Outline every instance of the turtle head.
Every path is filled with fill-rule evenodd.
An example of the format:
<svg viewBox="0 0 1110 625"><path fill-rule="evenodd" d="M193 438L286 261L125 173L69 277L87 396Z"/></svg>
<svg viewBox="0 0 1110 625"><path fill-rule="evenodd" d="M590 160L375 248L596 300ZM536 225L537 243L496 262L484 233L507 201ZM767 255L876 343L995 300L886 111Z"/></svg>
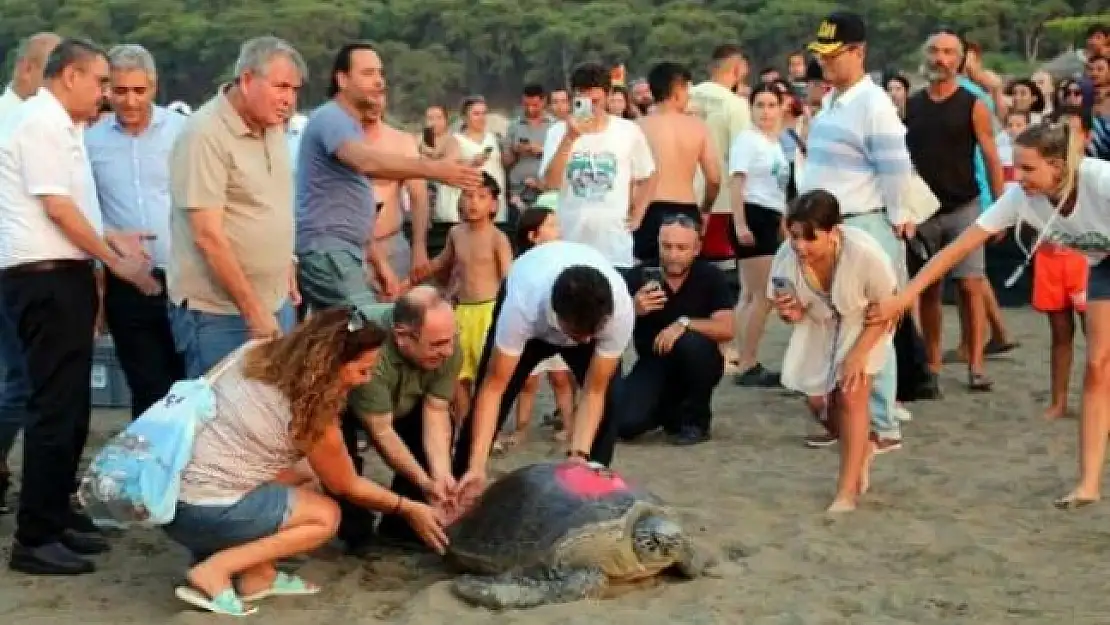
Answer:
<svg viewBox="0 0 1110 625"><path fill-rule="evenodd" d="M640 561L645 564L670 564L680 560L687 545L687 540L684 529L674 521L661 515L648 514L641 518L634 524L632 534L633 549Z"/></svg>

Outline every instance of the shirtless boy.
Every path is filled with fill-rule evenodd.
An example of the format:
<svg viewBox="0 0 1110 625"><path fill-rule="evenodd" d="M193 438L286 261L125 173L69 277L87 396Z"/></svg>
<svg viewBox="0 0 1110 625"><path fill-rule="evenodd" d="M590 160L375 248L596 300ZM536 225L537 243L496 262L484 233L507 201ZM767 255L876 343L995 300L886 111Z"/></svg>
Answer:
<svg viewBox="0 0 1110 625"><path fill-rule="evenodd" d="M373 179L372 184L378 208L371 240L367 249L368 277L371 287L379 301L392 301L406 289L410 273L424 270L428 262L426 240L429 218L428 182L422 179L398 180ZM364 134L375 146L404 156L419 157L419 152L415 139L410 135L388 125L384 121L385 95L374 97L376 115L364 122ZM403 231L403 195L407 198L412 217L412 244L411 249Z"/></svg>
<svg viewBox="0 0 1110 625"><path fill-rule="evenodd" d="M450 288L456 307L456 317L463 360L455 399L454 412L457 424L468 413L473 384L488 331L492 324L494 307L499 289L511 266L513 254L509 239L494 223L501 191L495 179L487 173L482 173L482 184L473 191L464 193L459 202L460 217L463 221L449 231L445 249L429 264L432 275L450 274Z"/></svg>
<svg viewBox="0 0 1110 625"><path fill-rule="evenodd" d="M693 115L687 113L691 75L689 70L675 63L665 62L655 66L649 74L648 80L657 103L653 112L639 121L652 149L658 173L651 202L639 227L634 234L634 255L644 264L656 263L659 257L658 244L659 230L667 214L681 213L704 225L719 192L721 182L720 165L715 147L705 122ZM700 207L695 192L695 177L700 167L705 181L705 190Z"/></svg>

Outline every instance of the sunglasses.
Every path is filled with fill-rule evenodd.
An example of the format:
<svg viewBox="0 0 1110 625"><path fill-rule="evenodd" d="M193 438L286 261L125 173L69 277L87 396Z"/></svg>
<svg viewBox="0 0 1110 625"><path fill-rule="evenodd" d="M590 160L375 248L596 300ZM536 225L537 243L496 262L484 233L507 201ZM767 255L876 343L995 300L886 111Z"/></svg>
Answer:
<svg viewBox="0 0 1110 625"><path fill-rule="evenodd" d="M350 306L347 327L348 333L355 333L365 329L367 325L370 321L364 313L360 310L358 306Z"/></svg>
<svg viewBox="0 0 1110 625"><path fill-rule="evenodd" d="M673 213L665 215L662 221L662 225L672 225L676 224L695 229L700 228L700 220L696 220L682 213Z"/></svg>

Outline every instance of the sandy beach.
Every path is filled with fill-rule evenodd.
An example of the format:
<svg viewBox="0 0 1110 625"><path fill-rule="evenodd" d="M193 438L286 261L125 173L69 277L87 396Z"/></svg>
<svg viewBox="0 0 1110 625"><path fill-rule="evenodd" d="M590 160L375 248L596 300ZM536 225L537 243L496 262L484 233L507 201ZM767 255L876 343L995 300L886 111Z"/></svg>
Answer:
<svg viewBox="0 0 1110 625"><path fill-rule="evenodd" d="M722 559L721 577L666 583L609 600L550 606L497 616L497 623L568 624L793 624L1110 623L1104 556L1110 555L1110 502L1073 512L1055 511L1050 502L1070 487L1075 474L1076 419L1048 423L1039 418L1048 392L1048 323L1034 311L1009 309L1004 314L1021 349L989 363L997 388L990 394L969 394L964 366L948 365L943 376L944 401L912 404L913 421L905 425L906 448L877 458L872 474L872 488L858 512L833 519L822 513L834 491L836 449L805 449L800 438L811 429L800 400L781 391L739 389L726 379L716 396L713 441L694 448L674 448L655 438L618 447L614 468L646 485L682 512L689 529ZM114 551L98 559L98 573L75 579L34 578L13 574L6 568L13 517L0 517L0 623L211 623L220 618L187 610L171 593L187 562L184 552L157 531L133 531L113 537ZM254 621L276 625L400 623L420 625L488 623L491 613L462 605L448 590L449 575L434 556L383 551L365 559L346 557L332 546L315 555L299 572L326 587L319 597L264 601ZM537 432L529 445L496 463L501 470L555 454L547 432ZM122 411L96 411L91 452L127 420ZM771 323L763 363L775 369L788 332L781 324ZM946 308L946 346L957 340L956 311ZM1083 350L1080 338L1072 387L1076 411ZM546 393L539 407L550 410ZM386 477L379 464L374 476Z"/></svg>

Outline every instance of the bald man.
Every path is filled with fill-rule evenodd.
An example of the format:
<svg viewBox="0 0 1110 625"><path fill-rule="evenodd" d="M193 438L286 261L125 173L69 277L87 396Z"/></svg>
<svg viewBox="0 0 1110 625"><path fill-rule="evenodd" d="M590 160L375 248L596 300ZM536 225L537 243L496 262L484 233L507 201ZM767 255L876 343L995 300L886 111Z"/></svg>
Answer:
<svg viewBox="0 0 1110 625"><path fill-rule="evenodd" d="M6 502L7 491L11 482L7 459L16 437L24 422L29 391L21 347L12 322L5 312L6 308L0 304L0 515L10 512ZM47 58L60 40L57 34L42 31L21 42L16 51L16 57L12 79L0 97L0 124L21 103L36 93L43 83L43 72Z"/></svg>
<svg viewBox="0 0 1110 625"><path fill-rule="evenodd" d="M36 93L43 83L43 71L47 57L60 41L60 37L52 32L42 32L31 36L21 42L16 51L13 76L0 99L0 120L2 120L10 110Z"/></svg>
<svg viewBox="0 0 1110 625"><path fill-rule="evenodd" d="M360 425L368 431L383 460L396 472L390 489L405 497L438 505L445 510L454 497L455 485L451 471L452 426L448 408L462 364L462 356L456 337L456 324L453 307L431 286L417 286L398 298L395 303L372 303L371 298L353 302L364 319L390 331L390 339L382 348L371 380L350 393L350 412L344 416L344 434L357 468L362 469L355 445L356 428ZM359 551L368 540L365 513L350 505L340 504L344 513L339 534L350 550ZM405 521L397 515L386 515L379 526L378 534L397 542L418 544L416 537Z"/></svg>

